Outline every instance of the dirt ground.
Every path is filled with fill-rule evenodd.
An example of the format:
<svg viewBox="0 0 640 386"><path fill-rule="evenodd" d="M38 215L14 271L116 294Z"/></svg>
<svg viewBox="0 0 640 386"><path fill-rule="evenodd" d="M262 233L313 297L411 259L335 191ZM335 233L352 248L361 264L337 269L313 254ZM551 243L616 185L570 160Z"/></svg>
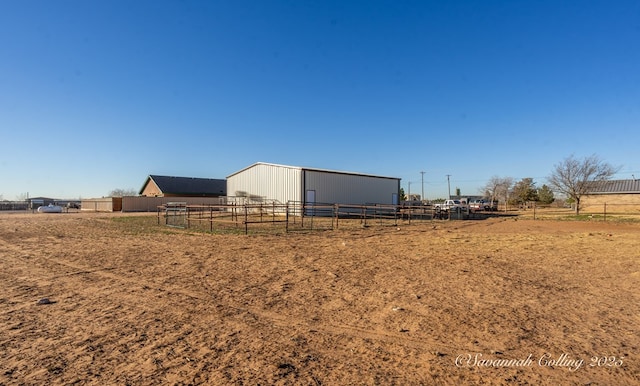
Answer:
<svg viewBox="0 0 640 386"><path fill-rule="evenodd" d="M480 384L505 385L640 385L640 223L532 220L504 218L470 221L435 221L401 226L269 235L220 235L156 226L154 216L128 216L121 214L5 214L0 214L0 385L88 384L175 385L203 384L322 385L354 384L441 385ZM41 298L48 298L51 304L37 304Z"/></svg>

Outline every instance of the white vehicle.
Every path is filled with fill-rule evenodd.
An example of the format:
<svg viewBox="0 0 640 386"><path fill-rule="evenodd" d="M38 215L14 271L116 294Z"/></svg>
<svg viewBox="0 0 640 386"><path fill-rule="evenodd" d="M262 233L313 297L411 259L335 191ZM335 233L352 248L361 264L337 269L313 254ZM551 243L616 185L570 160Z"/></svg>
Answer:
<svg viewBox="0 0 640 386"><path fill-rule="evenodd" d="M481 210L488 211L497 210L497 201L493 201L493 203L489 201L483 200L475 200L471 202L469 206L471 210Z"/></svg>
<svg viewBox="0 0 640 386"><path fill-rule="evenodd" d="M434 204L434 208L437 210L445 211L454 210L461 210L466 207L465 206L460 200L446 200L442 203Z"/></svg>

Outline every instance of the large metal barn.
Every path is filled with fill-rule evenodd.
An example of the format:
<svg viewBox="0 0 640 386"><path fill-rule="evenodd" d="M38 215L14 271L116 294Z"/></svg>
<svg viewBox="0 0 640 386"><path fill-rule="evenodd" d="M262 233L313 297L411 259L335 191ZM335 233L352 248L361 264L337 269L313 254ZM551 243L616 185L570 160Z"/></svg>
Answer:
<svg viewBox="0 0 640 386"><path fill-rule="evenodd" d="M268 200L283 204L290 202L300 203L304 205L315 204L353 204L360 205L379 204L394 205L399 203L400 178L372 175L350 172L282 165L259 162L227 176L227 196L243 197L252 200Z"/></svg>

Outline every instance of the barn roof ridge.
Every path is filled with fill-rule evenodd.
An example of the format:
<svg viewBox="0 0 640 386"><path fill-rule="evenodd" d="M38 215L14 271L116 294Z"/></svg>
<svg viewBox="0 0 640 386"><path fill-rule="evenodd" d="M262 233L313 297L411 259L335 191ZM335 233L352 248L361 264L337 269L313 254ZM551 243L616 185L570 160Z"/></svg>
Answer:
<svg viewBox="0 0 640 386"><path fill-rule="evenodd" d="M312 167L298 166L287 165L274 163L264 162L256 162L227 176L227 178L233 176L251 168L260 165L273 166L293 169L323 172L341 174L362 176L380 178L391 179L395 179L400 180L400 178L396 177L377 175L367 173L353 172L319 168Z"/></svg>

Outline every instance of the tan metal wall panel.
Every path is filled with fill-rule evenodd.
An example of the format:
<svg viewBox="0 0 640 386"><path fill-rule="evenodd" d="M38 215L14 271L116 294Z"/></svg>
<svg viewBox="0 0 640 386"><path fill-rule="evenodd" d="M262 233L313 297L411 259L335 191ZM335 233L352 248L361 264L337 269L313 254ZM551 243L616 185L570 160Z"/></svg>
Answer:
<svg viewBox="0 0 640 386"><path fill-rule="evenodd" d="M121 211L122 199L118 197L107 197L105 198L89 199L85 199L81 200L81 210L84 211L102 212L106 212Z"/></svg>
<svg viewBox="0 0 640 386"><path fill-rule="evenodd" d="M189 205L218 205L226 203L226 197L178 197L175 196L171 197L123 197L122 202L122 212L152 212L157 211L158 206L171 202L185 202Z"/></svg>

